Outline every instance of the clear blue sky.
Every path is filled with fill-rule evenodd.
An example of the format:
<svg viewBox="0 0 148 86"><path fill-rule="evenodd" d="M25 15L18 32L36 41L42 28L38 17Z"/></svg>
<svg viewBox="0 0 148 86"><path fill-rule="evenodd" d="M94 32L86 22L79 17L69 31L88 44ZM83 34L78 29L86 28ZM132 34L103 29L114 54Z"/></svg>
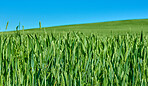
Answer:
<svg viewBox="0 0 148 86"><path fill-rule="evenodd" d="M42 25L42 27L46 27L62 25L76 24L87 23L97 22L108 21L120 20L131 19L139 19L148 18L148 8L147 3L148 5L148 0L39 0L1 0L0 3L0 26L1 30L0 31L5 31L5 29L7 21L9 21L8 30L15 30L15 26L16 27L20 21L22 26L23 24L26 29L33 28L38 28L39 26L39 21L41 21Z"/></svg>

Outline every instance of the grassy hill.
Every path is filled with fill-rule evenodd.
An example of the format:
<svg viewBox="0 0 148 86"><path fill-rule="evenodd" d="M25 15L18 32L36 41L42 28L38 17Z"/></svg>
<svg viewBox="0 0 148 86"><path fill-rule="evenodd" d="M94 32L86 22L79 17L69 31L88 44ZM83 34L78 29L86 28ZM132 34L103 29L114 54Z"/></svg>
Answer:
<svg viewBox="0 0 148 86"><path fill-rule="evenodd" d="M0 35L0 80L0 86L19 86L21 85L26 86L30 85L31 86L50 86L48 85L55 86L87 86L85 85L92 86L125 86L127 85L132 86L147 86L148 78L148 46L148 33L147 35L148 20L145 19L141 20L132 20L118 21L98 23L72 25L53 27L48 27L44 29L32 29L23 31L19 31L24 34L10 34L11 33L16 33L15 31L11 32L3 32L7 35ZM124 34L128 32L131 33L140 33L142 29L146 35L142 33L139 35L132 35L132 34L121 36L123 35L114 36L116 35L110 35L112 30L112 34ZM79 31L87 34L96 33L104 36L92 35L90 36L79 33L72 33L68 34L69 31ZM55 34L43 34L45 29L48 33L53 32ZM25 34L26 33L41 33L39 34ZM56 35L60 33L61 35ZM61 34L65 32L66 34Z"/></svg>
<svg viewBox="0 0 148 86"><path fill-rule="evenodd" d="M143 30L146 35L148 32L148 19L137 19L135 20L128 20L114 21L108 22L92 23L82 24L70 25L60 26L50 27L46 27L41 29L37 28L33 29L28 29L23 32L26 33L44 33L45 30L48 33L52 32L56 34L61 33L63 33L73 31L78 31L82 32L86 34L95 33L102 35L107 35L112 33L115 34L124 34L128 32L133 33L140 33L141 30ZM14 31L12 32L5 32L8 33L13 33Z"/></svg>

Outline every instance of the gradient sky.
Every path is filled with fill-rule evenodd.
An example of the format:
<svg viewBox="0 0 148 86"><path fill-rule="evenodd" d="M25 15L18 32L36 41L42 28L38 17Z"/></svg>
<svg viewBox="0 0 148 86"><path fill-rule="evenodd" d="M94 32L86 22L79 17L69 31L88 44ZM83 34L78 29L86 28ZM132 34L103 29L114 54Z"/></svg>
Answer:
<svg viewBox="0 0 148 86"><path fill-rule="evenodd" d="M39 0L1 0L0 3L0 31L5 31L5 26L6 28L7 21L9 21L8 30L6 31L15 30L15 28L19 23L20 21L21 25L24 25L25 29L34 28L38 28L39 26L39 21L41 21L42 25L42 27L46 27L62 25L76 24L87 23L97 22L110 21L118 20L135 19L141 19L148 18L148 8L147 3L148 5L148 0Z"/></svg>

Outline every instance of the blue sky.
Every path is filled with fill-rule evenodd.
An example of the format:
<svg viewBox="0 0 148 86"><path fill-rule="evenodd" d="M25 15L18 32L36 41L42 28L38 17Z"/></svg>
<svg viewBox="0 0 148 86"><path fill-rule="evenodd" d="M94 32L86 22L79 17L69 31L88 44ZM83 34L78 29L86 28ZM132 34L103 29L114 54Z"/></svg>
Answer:
<svg viewBox="0 0 148 86"><path fill-rule="evenodd" d="M110 21L120 20L133 19L141 19L148 18L148 5L147 7L148 0L1 0L0 3L0 31L5 31L5 26L6 28L7 21L9 21L8 30L6 31L10 31L15 30L15 28L19 23L19 22L26 28L24 29L34 28L38 28L39 26L39 21L41 21L42 25L42 27L46 27L62 25L76 24L87 23L97 22Z"/></svg>

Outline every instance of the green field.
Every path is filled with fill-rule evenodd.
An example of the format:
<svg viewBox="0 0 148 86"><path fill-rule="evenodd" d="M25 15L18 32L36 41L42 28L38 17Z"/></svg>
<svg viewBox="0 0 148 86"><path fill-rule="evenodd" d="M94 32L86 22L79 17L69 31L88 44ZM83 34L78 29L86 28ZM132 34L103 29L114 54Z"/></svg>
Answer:
<svg viewBox="0 0 148 86"><path fill-rule="evenodd" d="M147 33L148 23L148 19L144 19L142 20L133 20L119 21L99 23L75 25L63 26L53 27L38 29L34 29L22 31L14 32L5 32L0 34L0 86L148 86L148 37Z"/></svg>
<svg viewBox="0 0 148 86"><path fill-rule="evenodd" d="M83 24L69 25L61 26L49 27L45 27L46 32L49 33L61 33L59 34L73 31L79 31L84 33L85 34L96 33L100 35L110 35L112 31L113 34L126 34L127 32L134 33L139 33L142 29L146 35L148 32L148 19L138 19L136 20L130 20L114 21L109 22L93 23ZM43 31L44 28L40 29L39 28L36 28L32 29L28 29L23 32L28 33L44 33L44 29ZM14 33L12 32L6 32L9 33Z"/></svg>

